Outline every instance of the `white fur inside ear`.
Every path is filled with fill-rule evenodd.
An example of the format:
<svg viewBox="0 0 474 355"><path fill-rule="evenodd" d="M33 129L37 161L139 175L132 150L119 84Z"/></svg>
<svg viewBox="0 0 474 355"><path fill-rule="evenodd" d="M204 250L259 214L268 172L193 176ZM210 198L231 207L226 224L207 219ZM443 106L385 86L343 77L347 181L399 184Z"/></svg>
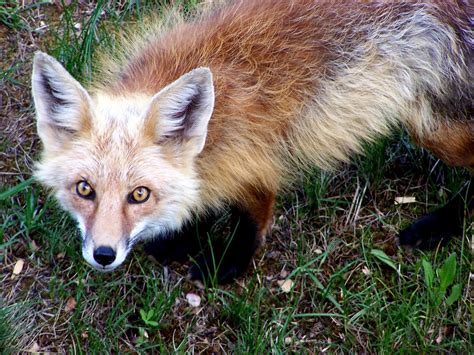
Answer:
<svg viewBox="0 0 474 355"><path fill-rule="evenodd" d="M37 52L34 58L32 80L32 90L37 116L38 128L38 132L45 145L52 143L44 141L51 139L61 139L61 134L77 132L80 128L82 116L86 110L90 108L90 98L86 90L52 57L42 52Z"/></svg>
<svg viewBox="0 0 474 355"><path fill-rule="evenodd" d="M212 80L212 72L207 68L197 68L183 76L157 93L152 99L146 114L146 119L156 120L155 124L157 141L162 142L171 141L175 144L178 142L186 142L186 148L192 155L196 155L200 153L204 147L207 134L207 127L213 111L214 105L214 88Z"/></svg>

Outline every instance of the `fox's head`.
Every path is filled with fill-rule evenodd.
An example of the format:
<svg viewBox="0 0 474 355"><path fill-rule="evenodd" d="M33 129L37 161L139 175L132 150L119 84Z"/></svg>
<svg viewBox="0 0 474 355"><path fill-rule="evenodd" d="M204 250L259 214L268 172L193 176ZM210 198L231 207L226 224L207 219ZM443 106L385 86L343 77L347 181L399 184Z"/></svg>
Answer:
<svg viewBox="0 0 474 355"><path fill-rule="evenodd" d="M141 94L125 95L97 92L91 95L53 58L43 53L36 53L34 60L32 82L33 95L37 116L37 129L44 147L42 159L37 165L36 178L47 187L51 188L62 205L77 221L82 237L82 253L88 263L100 270L112 270L122 263L134 244L140 239L178 229L198 205L200 183L194 167L195 159L204 147L208 124L214 105L214 93L211 71L207 68L198 68L184 75L152 96Z"/></svg>

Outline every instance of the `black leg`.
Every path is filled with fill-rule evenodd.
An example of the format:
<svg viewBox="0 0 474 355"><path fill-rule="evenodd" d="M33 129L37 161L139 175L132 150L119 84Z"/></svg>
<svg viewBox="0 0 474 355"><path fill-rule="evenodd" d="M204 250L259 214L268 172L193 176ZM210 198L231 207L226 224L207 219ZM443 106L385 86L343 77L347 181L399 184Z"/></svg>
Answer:
<svg viewBox="0 0 474 355"><path fill-rule="evenodd" d="M231 211L231 219L229 236L223 240L213 241L207 244L205 251L194 260L194 264L190 268L189 272L191 280L198 280L208 282L213 280L221 284L229 283L241 275L245 272L254 254L257 247L257 237L258 229L257 224L248 212L233 207Z"/></svg>
<svg viewBox="0 0 474 355"><path fill-rule="evenodd" d="M474 207L474 182L472 178L467 187L463 189L449 202L444 206L424 216L404 230L399 235L400 244L414 247L422 249L431 249L437 246L446 244L452 236L460 235L463 229L464 213L466 205L470 212Z"/></svg>
<svg viewBox="0 0 474 355"><path fill-rule="evenodd" d="M164 236L158 236L144 245L144 249L146 253L153 256L160 264L167 264L174 261L183 262L187 261L191 257L198 255L201 250L201 240L206 238L211 228L215 222L215 216L209 216L192 223L187 223L180 232Z"/></svg>

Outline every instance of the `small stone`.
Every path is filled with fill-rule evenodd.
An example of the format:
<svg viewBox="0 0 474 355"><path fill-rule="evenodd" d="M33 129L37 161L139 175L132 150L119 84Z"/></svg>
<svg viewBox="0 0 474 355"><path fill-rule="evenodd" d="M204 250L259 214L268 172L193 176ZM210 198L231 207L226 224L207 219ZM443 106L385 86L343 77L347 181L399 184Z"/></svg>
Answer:
<svg viewBox="0 0 474 355"><path fill-rule="evenodd" d="M195 307L199 307L201 302L201 297L198 295L193 293L189 293L186 295L186 299L190 306Z"/></svg>

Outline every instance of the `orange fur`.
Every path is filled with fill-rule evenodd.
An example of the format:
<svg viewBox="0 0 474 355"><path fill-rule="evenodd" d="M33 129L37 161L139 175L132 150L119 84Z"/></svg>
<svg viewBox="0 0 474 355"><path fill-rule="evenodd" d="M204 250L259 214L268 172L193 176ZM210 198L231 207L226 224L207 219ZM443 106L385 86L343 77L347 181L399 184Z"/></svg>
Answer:
<svg viewBox="0 0 474 355"><path fill-rule="evenodd" d="M81 210L108 205L102 219L110 219L127 226L110 232L117 239L124 238L121 234L138 234L147 228L155 232L177 228L191 216L228 205L236 205L248 211L256 221L260 235L268 229L275 194L290 183L298 172L315 165L329 170L362 150L363 144L389 133L396 126L405 126L419 143L453 165L473 165L472 107L474 82L472 10L463 0L394 1L239 0L223 3L185 20L172 11L162 25L154 26L125 40L116 54L105 54L90 96L52 59L39 54L33 77L33 90L38 111L38 129L45 146L43 161L38 166L37 178L54 189L64 206L75 213L86 231L90 223L79 216ZM94 183L98 190L96 206L80 207L62 186L72 186L83 175ZM137 207L133 217L120 209L125 195L141 184L150 185L154 198L147 207ZM94 231L101 244L109 232ZM80 164L69 163L77 156L84 157ZM113 202L107 202L106 195L115 196Z"/></svg>
<svg viewBox="0 0 474 355"><path fill-rule="evenodd" d="M435 130L421 140L420 145L432 151L437 156L448 164L455 166L474 167L474 121L467 122L451 121L453 122L444 122Z"/></svg>

